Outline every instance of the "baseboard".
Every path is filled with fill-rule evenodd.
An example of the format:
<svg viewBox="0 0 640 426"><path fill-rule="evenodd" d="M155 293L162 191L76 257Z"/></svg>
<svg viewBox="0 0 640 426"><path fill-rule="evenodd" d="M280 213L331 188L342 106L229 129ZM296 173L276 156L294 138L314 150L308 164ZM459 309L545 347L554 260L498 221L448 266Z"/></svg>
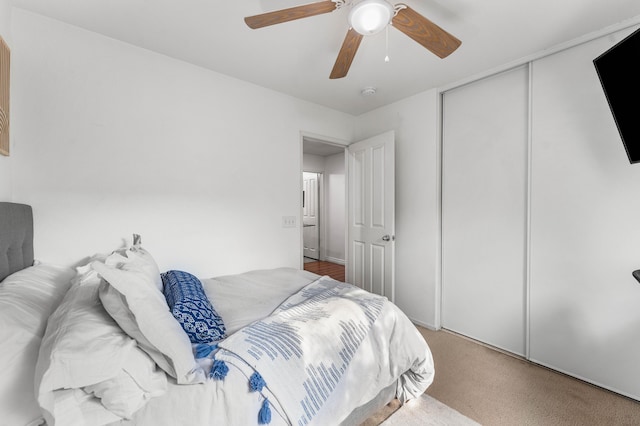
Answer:
<svg viewBox="0 0 640 426"><path fill-rule="evenodd" d="M526 361L540 367L545 368L559 374L578 380L587 384L603 390L626 398L635 402L640 402L640 397L613 387L601 383L566 370L557 368L550 364L537 360L534 358Z"/></svg>
<svg viewBox="0 0 640 426"><path fill-rule="evenodd" d="M344 265L346 264L346 261L344 259L340 259L331 257L326 257L325 260L326 261L337 264Z"/></svg>
<svg viewBox="0 0 640 426"><path fill-rule="evenodd" d="M433 331L437 331L441 329L440 328L433 326L435 325L425 323L425 322L411 318L409 318L412 323L414 323L414 324Z"/></svg>

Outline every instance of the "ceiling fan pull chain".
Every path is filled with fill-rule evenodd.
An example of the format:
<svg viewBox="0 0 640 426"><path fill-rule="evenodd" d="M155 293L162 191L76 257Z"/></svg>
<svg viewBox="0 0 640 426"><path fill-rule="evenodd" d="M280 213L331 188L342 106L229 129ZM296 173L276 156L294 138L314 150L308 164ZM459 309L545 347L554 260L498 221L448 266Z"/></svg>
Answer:
<svg viewBox="0 0 640 426"><path fill-rule="evenodd" d="M390 60L388 52L389 52L389 25L387 25L386 30L385 36L386 40L386 55L384 60L387 64Z"/></svg>

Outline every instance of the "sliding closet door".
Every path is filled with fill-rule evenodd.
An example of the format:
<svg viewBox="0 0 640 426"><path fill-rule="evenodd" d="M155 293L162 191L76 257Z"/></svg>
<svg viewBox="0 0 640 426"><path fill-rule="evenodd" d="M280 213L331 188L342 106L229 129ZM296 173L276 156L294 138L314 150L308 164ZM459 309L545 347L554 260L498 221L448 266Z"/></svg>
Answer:
<svg viewBox="0 0 640 426"><path fill-rule="evenodd" d="M534 78L532 111L533 129L531 211L531 270L530 358L534 361L626 395L640 401L640 285L631 274L640 267L640 164L629 163L593 64L592 60L628 35L632 30L625 30L572 48L533 62Z"/></svg>
<svg viewBox="0 0 640 426"><path fill-rule="evenodd" d="M524 66L448 91L443 96L443 169L442 192L443 264L442 325L448 329L520 355L525 355L525 298L527 210L528 68Z"/></svg>

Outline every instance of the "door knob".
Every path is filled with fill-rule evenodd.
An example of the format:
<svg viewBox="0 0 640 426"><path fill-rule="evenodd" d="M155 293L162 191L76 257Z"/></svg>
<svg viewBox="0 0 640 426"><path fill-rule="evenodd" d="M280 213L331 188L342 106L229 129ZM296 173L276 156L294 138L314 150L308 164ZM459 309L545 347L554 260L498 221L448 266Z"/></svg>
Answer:
<svg viewBox="0 0 640 426"><path fill-rule="evenodd" d="M390 235L386 234L388 235L384 235L382 238L383 241L387 242L395 239L395 238L390 236Z"/></svg>

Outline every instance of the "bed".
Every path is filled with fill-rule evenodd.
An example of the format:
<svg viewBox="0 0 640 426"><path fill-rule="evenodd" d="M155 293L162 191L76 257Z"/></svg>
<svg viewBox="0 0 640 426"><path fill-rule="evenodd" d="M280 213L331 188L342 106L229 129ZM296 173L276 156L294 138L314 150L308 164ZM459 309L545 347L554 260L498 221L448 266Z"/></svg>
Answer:
<svg viewBox="0 0 640 426"><path fill-rule="evenodd" d="M422 394L434 379L434 365L429 347L410 320L392 302L351 285L295 268L278 268L203 279L181 270L162 271L136 235L129 246L104 254L93 254L74 268L51 265L34 260L32 207L13 203L0 203L0 338L4 344L0 355L3 371L0 381L0 425L190 425L357 425L396 397L403 403Z"/></svg>

